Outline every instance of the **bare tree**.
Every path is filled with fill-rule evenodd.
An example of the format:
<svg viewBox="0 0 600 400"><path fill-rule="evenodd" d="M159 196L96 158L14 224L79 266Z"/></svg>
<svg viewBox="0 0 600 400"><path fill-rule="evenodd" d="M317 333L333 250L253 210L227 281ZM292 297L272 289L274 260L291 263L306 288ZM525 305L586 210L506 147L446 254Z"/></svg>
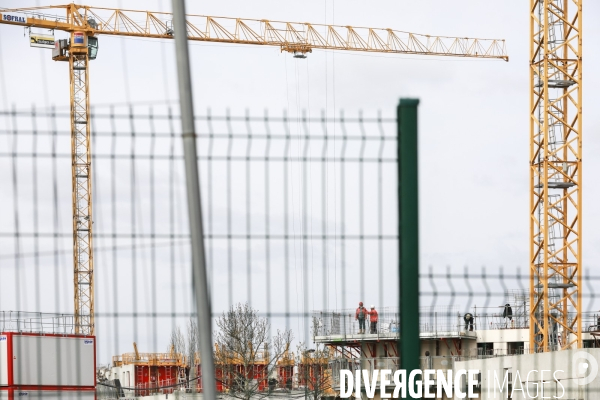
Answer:
<svg viewBox="0 0 600 400"><path fill-rule="evenodd" d="M197 324L196 319L191 317L188 321L187 330L187 344L186 348L189 367L188 382L188 387L192 387L194 393L197 386L196 377L196 370L195 359L196 355L199 351L199 332Z"/></svg>
<svg viewBox="0 0 600 400"><path fill-rule="evenodd" d="M313 400L318 400L324 397L337 396L333 388L332 372L329 365L331 358L329 348L319 344L315 344L313 348L308 349L304 343L300 343L298 347L297 356L298 376L300 385L304 386L306 397Z"/></svg>
<svg viewBox="0 0 600 400"><path fill-rule="evenodd" d="M185 369L187 380L187 386L195 390L197 384L196 380L197 376L195 362L196 356L199 352L199 332L196 320L193 318L189 318L187 325L186 334L184 334L179 326L175 327L172 332L169 344L169 348L168 352L172 354L180 354L186 357L187 361L187 366Z"/></svg>
<svg viewBox="0 0 600 400"><path fill-rule="evenodd" d="M259 317L256 311L247 304L238 304L233 306L215 322L219 330L215 333L216 341L215 364L217 379L228 391L230 396L244 400L260 398L268 396L268 381L276 366L278 360L282 357L293 338L292 330L282 331L278 330L275 336L269 338L270 326L266 318Z"/></svg>
<svg viewBox="0 0 600 400"><path fill-rule="evenodd" d="M314 347L309 349L305 343L299 343L296 362L298 367L298 373L299 383L304 386L306 397L314 400L318 400L324 397L335 397L336 393L333 389L333 381L332 372L329 365L332 360L330 349L324 345L315 343ZM313 318L312 325L313 337L317 336L319 327L319 323L317 319Z"/></svg>
<svg viewBox="0 0 600 400"><path fill-rule="evenodd" d="M175 354L186 354L186 341L184 336L179 326L175 326L172 331L169 343L168 353Z"/></svg>
<svg viewBox="0 0 600 400"><path fill-rule="evenodd" d="M185 360L185 358L188 354L190 337L189 336L189 326L188 329L188 337L186 337L179 326L173 328L170 336L168 352L173 357L179 357L183 356ZM189 379L192 379L189 376L190 372L193 368L193 363L190 363L189 358L188 359L187 366L184 365L183 369L178 369L178 375L181 373L185 373L185 376L188 377L188 387L189 385Z"/></svg>

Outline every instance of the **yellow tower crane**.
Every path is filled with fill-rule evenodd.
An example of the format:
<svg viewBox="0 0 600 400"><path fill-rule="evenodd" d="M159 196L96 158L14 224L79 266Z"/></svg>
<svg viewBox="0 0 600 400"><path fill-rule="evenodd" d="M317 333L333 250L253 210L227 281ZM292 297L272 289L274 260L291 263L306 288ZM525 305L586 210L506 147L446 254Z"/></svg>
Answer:
<svg viewBox="0 0 600 400"><path fill-rule="evenodd" d="M9 9L0 9L0 23L33 28L64 31L69 33L69 39L54 42L53 60L68 61L70 70L72 178L75 315L76 333L94 335L94 279L92 235L92 207L89 88L89 61L95 59L98 51L98 35L106 35L166 39L172 39L174 34L172 13L94 7L75 4ZM508 60L504 40L465 38L424 35L387 29L302 23L193 15L187 15L188 40L199 41L274 46L292 54L297 58L303 58L314 49L339 50L381 53L410 54ZM33 36L30 41L44 43L50 40ZM57 17L56 12L65 13Z"/></svg>
<svg viewBox="0 0 600 400"><path fill-rule="evenodd" d="M531 42L530 61L530 222L530 350L540 352L582 347L582 243L581 192L582 166L582 0L530 0L530 28Z"/></svg>

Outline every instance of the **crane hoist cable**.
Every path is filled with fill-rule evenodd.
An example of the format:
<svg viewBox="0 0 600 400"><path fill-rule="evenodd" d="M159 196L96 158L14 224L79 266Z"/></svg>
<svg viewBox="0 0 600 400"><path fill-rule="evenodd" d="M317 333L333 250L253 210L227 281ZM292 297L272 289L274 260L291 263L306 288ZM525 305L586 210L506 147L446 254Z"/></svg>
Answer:
<svg viewBox="0 0 600 400"><path fill-rule="evenodd" d="M0 24L68 32L69 38L55 41L52 56L54 60L68 62L70 75L72 179L74 295L75 334L95 335L94 305L94 270L93 243L91 117L89 99L89 62L95 59L99 51L98 37L104 35L160 39L174 39L173 18L172 13L98 7L70 3L66 5L0 9ZM299 59L318 49L375 53L429 55L509 60L504 40L424 35L385 28L375 28L222 17L187 14L188 40L193 41L278 47L280 51L290 53ZM65 13L58 17L57 12Z"/></svg>

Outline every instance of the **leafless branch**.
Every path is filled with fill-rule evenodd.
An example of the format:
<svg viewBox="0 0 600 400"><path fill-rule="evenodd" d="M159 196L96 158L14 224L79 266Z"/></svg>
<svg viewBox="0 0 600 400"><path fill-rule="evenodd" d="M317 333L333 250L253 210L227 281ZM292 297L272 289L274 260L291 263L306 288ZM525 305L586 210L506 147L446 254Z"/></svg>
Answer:
<svg viewBox="0 0 600 400"><path fill-rule="evenodd" d="M275 336L269 338L270 325L266 318L259 317L257 311L253 309L247 303L234 305L216 321L218 329L215 335L217 347L215 354L216 369L221 369L219 380L229 391L230 396L244 400L260 398L267 396L268 379L276 367L278 361L284 354L288 345L294 339L291 330L283 331L278 330Z"/></svg>

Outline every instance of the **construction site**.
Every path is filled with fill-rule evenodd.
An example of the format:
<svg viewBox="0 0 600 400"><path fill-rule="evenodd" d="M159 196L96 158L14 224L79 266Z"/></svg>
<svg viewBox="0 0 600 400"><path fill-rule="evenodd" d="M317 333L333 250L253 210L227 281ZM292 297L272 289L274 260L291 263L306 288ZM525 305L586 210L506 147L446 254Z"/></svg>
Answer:
<svg viewBox="0 0 600 400"><path fill-rule="evenodd" d="M528 35L509 45L522 49L517 68L528 76L528 86L517 91L525 104L513 127L509 113L486 104L490 88L476 69L493 71L498 92L514 90L499 70L512 63L506 40L420 34L393 28L365 27L374 16L355 14L366 21L350 26L339 18L347 6L324 1L325 23L210 16L186 11L185 0L174 0L172 12L79 4L55 5L22 4L0 7L0 47L16 29L41 56L37 62L45 80L37 95L46 95L45 107L8 108L8 101L34 89L15 91L0 61L4 110L0 106L0 134L9 146L0 149L3 216L0 222L0 271L4 285L0 298L0 400L25 396L43 399L250 399L433 398L530 398L597 399L600 395L600 314L594 290L598 277L583 256L582 176L583 87L583 0L532 0L518 11L528 18ZM451 76L465 69L453 93L440 94L440 103L424 103L417 78L401 78L412 94L389 106L393 114L338 113L339 86L376 86L374 94L394 88L378 83L389 57L430 60L402 73ZM192 98L211 96L211 81L219 81L219 91L269 98L273 86L284 84L276 104L286 103L283 114L223 113L197 110ZM256 48L259 60L196 63L194 56L205 46L234 50L238 60ZM520 258L524 268L425 268L426 263L479 262L489 255L501 265ZM521 132L488 145L478 141L486 124L493 133L517 129ZM423 377L419 384L403 383L409 395L398 396L393 387L400 372ZM162 77L156 59L132 56L154 44L161 45ZM262 77L251 67L281 56L279 76L267 67ZM60 83L68 108L50 107L49 96ZM143 103L156 85L165 85L165 100ZM52 62L63 70L61 81L41 66ZM449 118L448 114L471 107L480 115ZM249 78L227 77L231 68L248 69ZM427 385L427 370L449 383ZM94 69L105 53L120 61ZM367 56L374 69L358 79ZM96 86L110 101L95 104ZM344 54L360 54L366 58L347 63ZM111 78L124 73L122 93ZM148 83L135 95L137 74ZM22 61L23 75L31 64L14 57L10 68ZM176 101L166 101L171 87L177 87ZM472 85L459 97L462 81ZM319 115L309 102L325 106ZM512 150L528 142L528 152ZM208 95L199 96L198 80ZM465 106L452 105L455 95ZM347 390L354 376L358 386Z"/></svg>

